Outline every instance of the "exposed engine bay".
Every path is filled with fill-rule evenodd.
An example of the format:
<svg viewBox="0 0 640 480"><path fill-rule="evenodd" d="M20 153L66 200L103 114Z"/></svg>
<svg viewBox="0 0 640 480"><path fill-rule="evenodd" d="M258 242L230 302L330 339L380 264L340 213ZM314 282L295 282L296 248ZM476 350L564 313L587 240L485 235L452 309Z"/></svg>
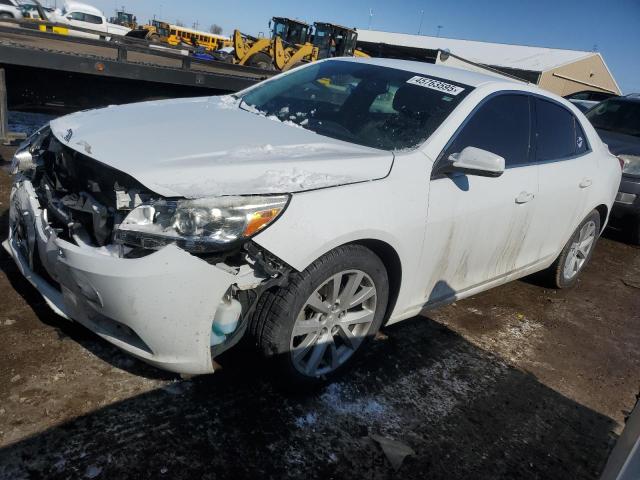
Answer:
<svg viewBox="0 0 640 480"><path fill-rule="evenodd" d="M32 269L38 288L55 311L63 316L79 321L137 356L170 369L175 368L162 359L156 359L156 347L166 341L155 338L154 321L138 314L126 322L107 313L125 299L123 289L137 302L149 301L149 305L165 305L163 312L187 312L189 301L151 300L159 294L147 272L157 271L158 278L172 277L171 270L184 277L182 283L193 282L206 289L206 282L212 281L211 306L188 320L183 313L175 313L174 321L188 321L190 326L179 333L191 341L197 341L196 328L208 337L209 359L190 353L194 347L184 346L181 370L201 373L210 370L212 359L235 344L243 337L261 294L268 289L288 282L290 267L248 239L239 239L223 250L205 252L184 250L169 243L151 248L129 244L118 237L118 227L136 207L169 200L150 191L129 175L105 165L65 145L45 128L31 138L28 146L19 150L14 158L13 168L15 176L12 225L13 255L26 260L22 267ZM103 277L113 267L118 273L129 269L137 279L128 288L126 272L121 283L99 287ZM79 265L72 265L69 259L75 256L73 248L79 248L88 258L78 258ZM135 263L142 260L148 262L144 268L138 268ZM99 269L88 265L95 261L101 262ZM170 344L161 350L171 351L175 348ZM35 219L35 227L29 223L29 218ZM104 264L110 259L118 265Z"/></svg>
<svg viewBox="0 0 640 480"><path fill-rule="evenodd" d="M26 165L20 166L30 178L41 204L45 207L48 214L47 220L61 238L74 241L79 240L100 247L112 245L114 227L121 223L128 213L137 206L154 198L153 194L129 175L102 164L64 145L52 135L44 130L31 146L33 169L25 169Z"/></svg>

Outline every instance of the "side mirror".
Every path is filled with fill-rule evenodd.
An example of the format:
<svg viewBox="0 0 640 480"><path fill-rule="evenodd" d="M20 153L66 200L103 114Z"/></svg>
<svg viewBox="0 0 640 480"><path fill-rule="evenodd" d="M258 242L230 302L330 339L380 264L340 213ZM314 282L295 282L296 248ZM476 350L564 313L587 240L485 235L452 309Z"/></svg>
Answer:
<svg viewBox="0 0 640 480"><path fill-rule="evenodd" d="M451 154L448 159L452 162L450 169L452 171L459 171L471 175L494 177L498 177L504 173L505 167L505 159L497 154L475 147L470 146L457 153Z"/></svg>

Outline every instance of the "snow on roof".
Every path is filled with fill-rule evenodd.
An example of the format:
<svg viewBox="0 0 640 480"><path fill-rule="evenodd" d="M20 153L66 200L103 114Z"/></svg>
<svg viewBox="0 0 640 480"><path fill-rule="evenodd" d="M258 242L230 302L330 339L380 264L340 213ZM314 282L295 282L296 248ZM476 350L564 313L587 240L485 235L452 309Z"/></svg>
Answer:
<svg viewBox="0 0 640 480"><path fill-rule="evenodd" d="M382 43L393 45L434 50L447 49L453 54L480 64L540 72L546 71L594 55L593 52L557 49L475 41L378 31L368 30L358 30L358 40L371 43Z"/></svg>

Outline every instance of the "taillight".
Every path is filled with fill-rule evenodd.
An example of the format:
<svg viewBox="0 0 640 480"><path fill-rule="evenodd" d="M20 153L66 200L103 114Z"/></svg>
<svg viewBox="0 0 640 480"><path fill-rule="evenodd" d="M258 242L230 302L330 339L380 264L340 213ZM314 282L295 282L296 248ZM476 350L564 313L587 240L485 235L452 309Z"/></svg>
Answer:
<svg viewBox="0 0 640 480"><path fill-rule="evenodd" d="M625 162L621 157L617 157L618 161L619 161L621 170L624 169L625 163Z"/></svg>

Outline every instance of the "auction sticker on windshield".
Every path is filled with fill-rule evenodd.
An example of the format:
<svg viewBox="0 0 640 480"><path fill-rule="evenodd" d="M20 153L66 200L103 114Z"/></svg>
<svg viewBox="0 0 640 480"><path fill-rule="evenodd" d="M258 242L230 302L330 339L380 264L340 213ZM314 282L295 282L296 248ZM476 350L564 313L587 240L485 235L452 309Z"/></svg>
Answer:
<svg viewBox="0 0 640 480"><path fill-rule="evenodd" d="M464 88L444 82L425 77L415 76L408 80L407 79L407 83L420 86L442 92L451 94L455 96L464 91Z"/></svg>

